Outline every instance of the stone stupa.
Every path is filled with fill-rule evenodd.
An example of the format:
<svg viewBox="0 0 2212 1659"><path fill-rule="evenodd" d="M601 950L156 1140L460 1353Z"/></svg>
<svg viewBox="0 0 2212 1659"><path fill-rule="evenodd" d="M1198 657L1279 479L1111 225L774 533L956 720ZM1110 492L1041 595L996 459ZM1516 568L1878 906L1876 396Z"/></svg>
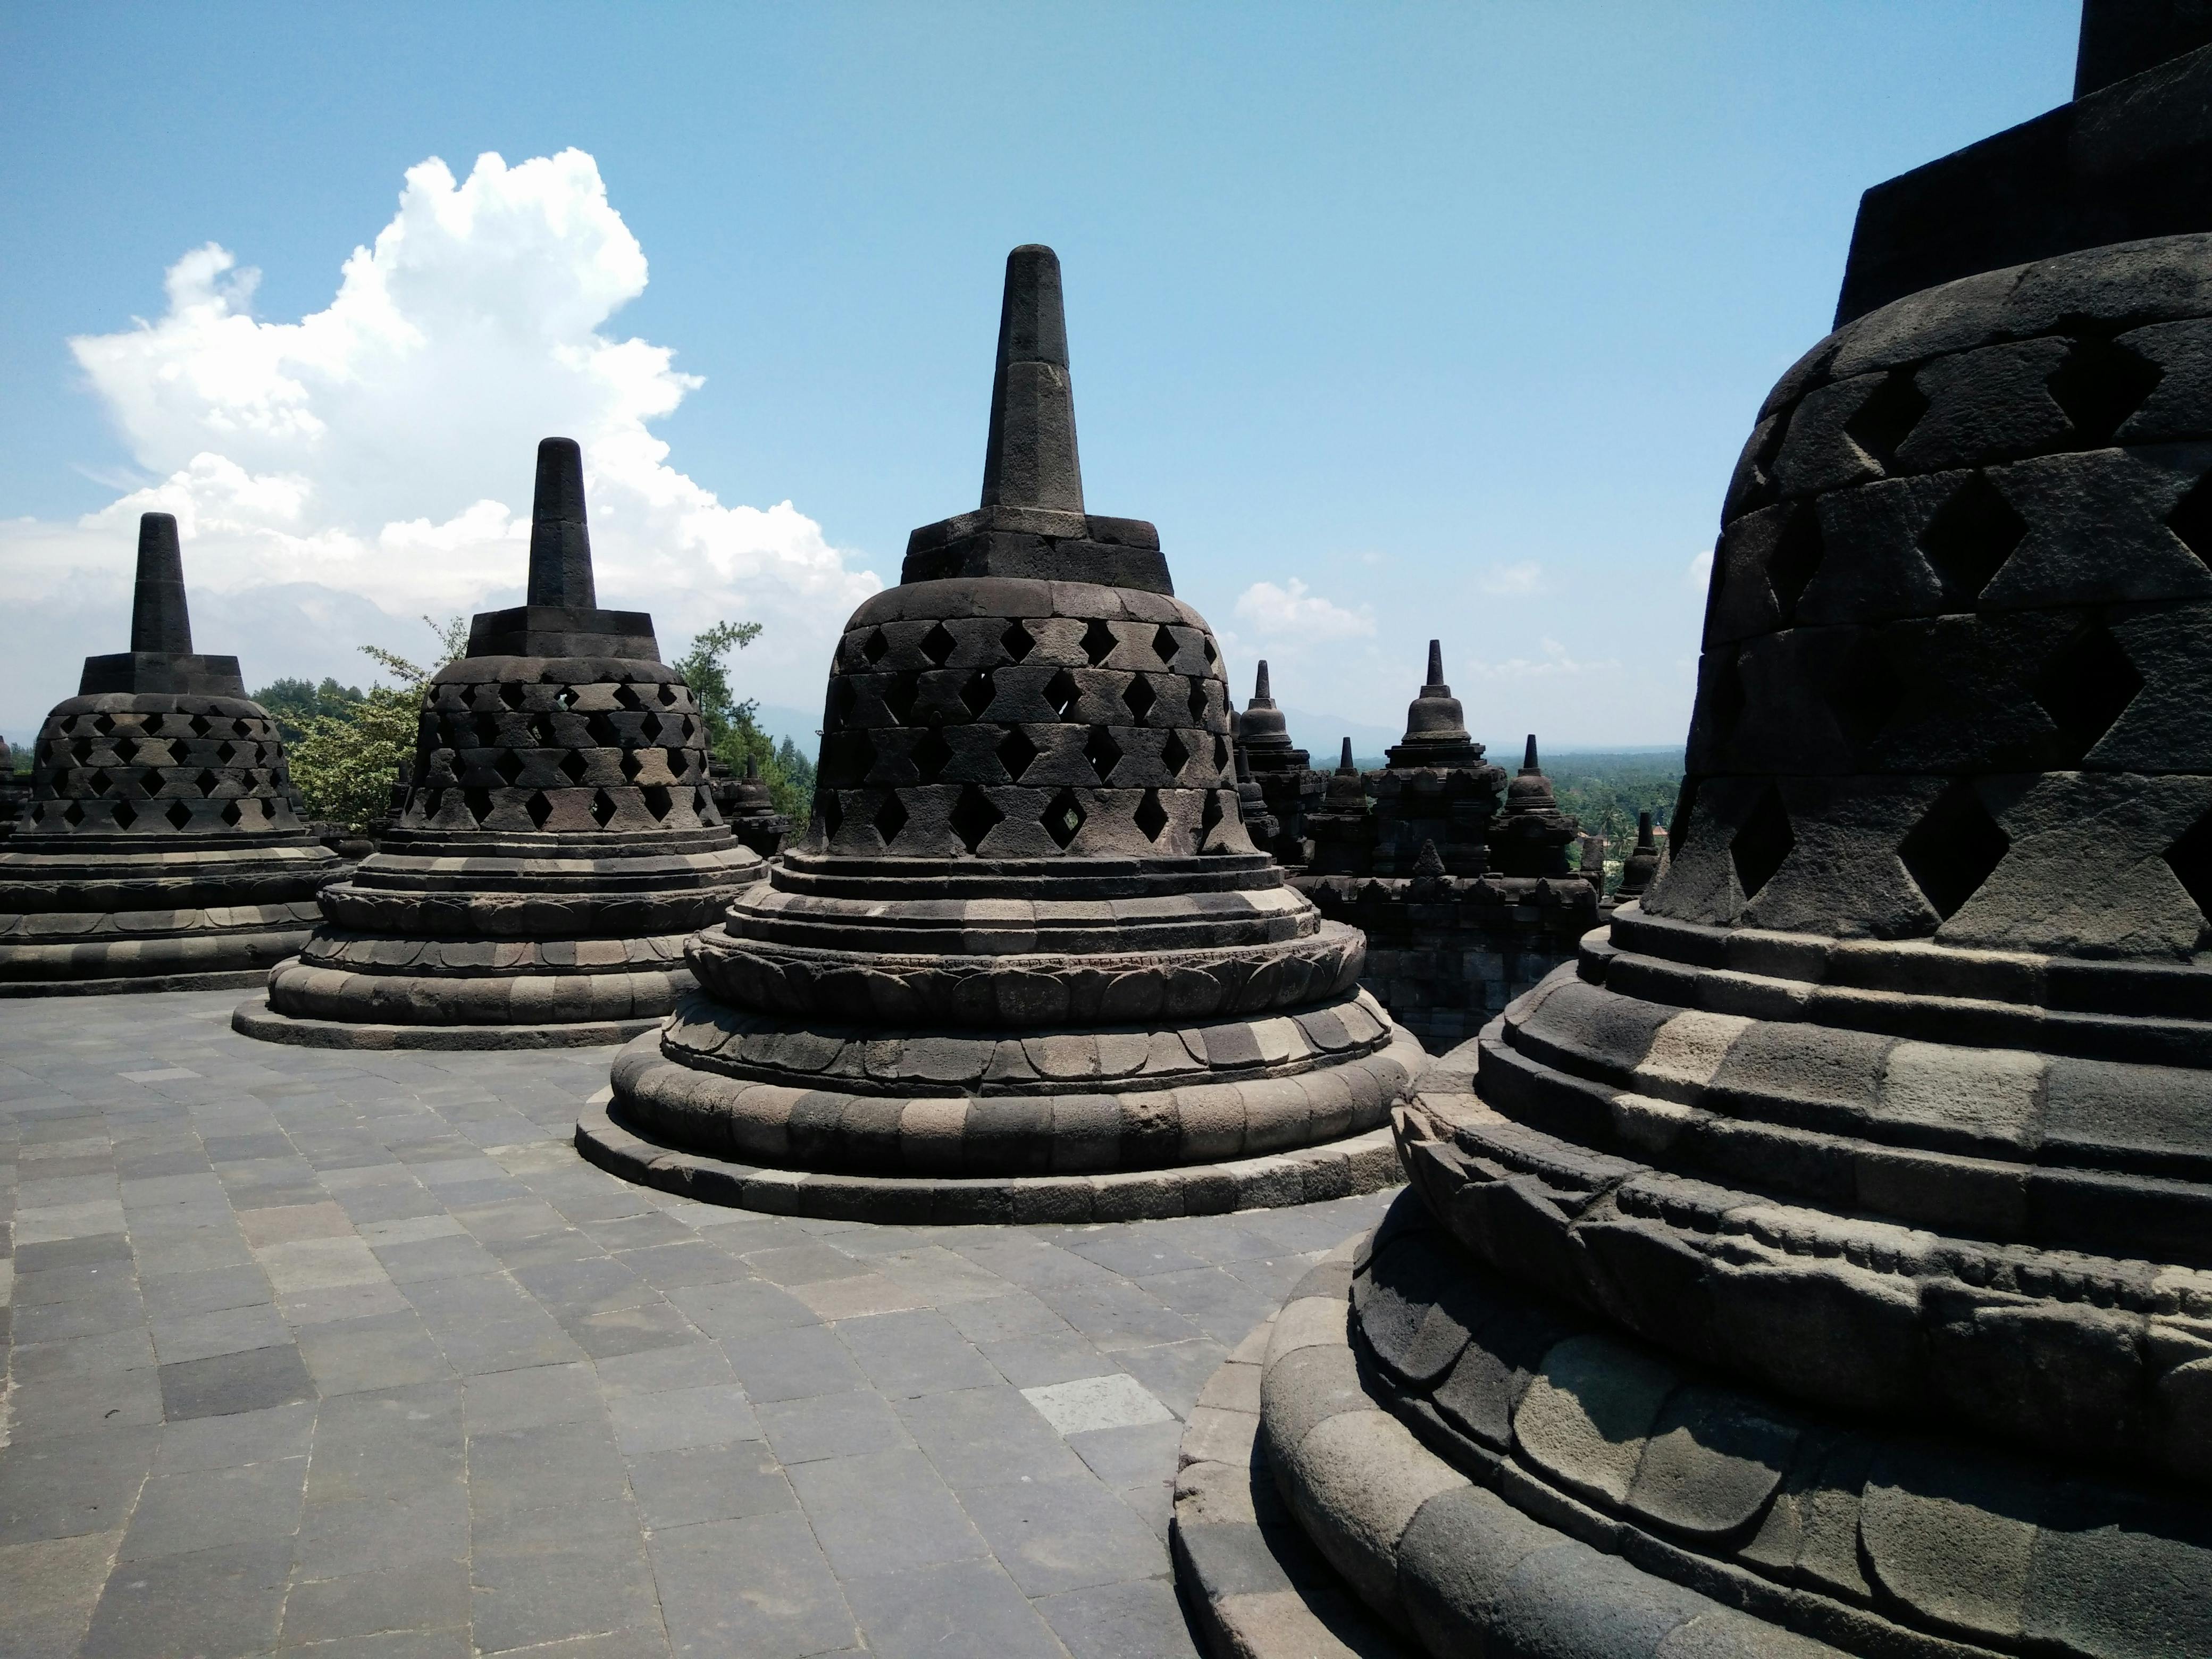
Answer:
<svg viewBox="0 0 2212 1659"><path fill-rule="evenodd" d="M232 988L254 983L301 945L317 919L316 890L347 867L305 824L275 722L246 693L236 658L193 653L176 519L165 513L141 517L130 652L87 658L77 696L56 706L40 730L27 798L19 801L13 834L0 844L0 996Z"/></svg>
<svg viewBox="0 0 2212 1659"><path fill-rule="evenodd" d="M659 1023L692 981L683 961L683 940L763 874L763 860L735 841L711 800L703 723L690 690L660 657L649 615L597 609L578 445L556 437L539 445L526 605L474 617L466 653L437 672L424 694L417 749L395 823L349 878L322 892L323 925L233 1018L240 1032L267 1040L321 1047L453 1048L568 1046L615 1042Z"/></svg>
<svg viewBox="0 0 2212 1659"><path fill-rule="evenodd" d="M1254 695L1236 721L1236 740L1245 771L1255 783L1274 827L1263 848L1288 868L1303 868L1313 861L1314 844L1307 819L1322 805L1328 781L1311 767L1310 752L1296 746L1288 731L1285 716L1272 697L1267 661L1257 662Z"/></svg>
<svg viewBox="0 0 2212 1659"><path fill-rule="evenodd" d="M601 1164L669 1189L757 1208L901 1221L1115 1218L1286 1204L1371 1188L1397 1179L1384 1124L1424 1057L1358 987L1361 935L1322 919L1244 832L1232 765L1229 693L1218 646L1201 617L1175 598L1153 526L1086 513L1079 469L1058 260L1034 246L1008 257L981 509L914 532L901 584L866 602L848 623L830 673L815 807L805 836L687 952L701 985L663 1030L634 1041L613 1066L613 1101L579 1122L579 1146Z"/></svg>
<svg viewBox="0 0 2212 1659"><path fill-rule="evenodd" d="M1181 1476L1179 1553L1222 1652L1310 1655L1321 1624L1361 1612L1380 1651L1613 1659L1720 1656L2198 1659L2212 1651L2212 8L2090 0L2075 102L1867 193L1838 321L1766 399L1726 497L1672 852L1641 900L1435 1071L1396 1125L1413 1187L1364 1246L1308 1279L1243 1363Z"/></svg>

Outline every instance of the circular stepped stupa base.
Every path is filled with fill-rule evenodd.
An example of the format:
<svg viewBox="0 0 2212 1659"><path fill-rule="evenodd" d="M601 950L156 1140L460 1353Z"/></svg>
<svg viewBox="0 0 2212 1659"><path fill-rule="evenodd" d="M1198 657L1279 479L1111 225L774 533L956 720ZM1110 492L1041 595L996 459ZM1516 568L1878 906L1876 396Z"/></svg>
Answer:
<svg viewBox="0 0 2212 1659"><path fill-rule="evenodd" d="M79 980L0 983L0 999L94 996L236 989L259 986L266 981L266 969L257 968L242 970L215 970L161 975L99 977Z"/></svg>
<svg viewBox="0 0 2212 1659"><path fill-rule="evenodd" d="M1842 1650L1755 1619L1550 1524L1471 1481L1372 1397L1348 1330L1352 1280L1364 1238L1334 1250L1299 1283L1279 1313L1241 1346L1202 1391L1181 1445L1172 1528L1176 1576L1216 1659L1306 1659L1340 1655L1393 1659L1422 1651L1539 1653L1562 1659L1841 1659ZM1578 1506L1567 1501L1553 1516L1580 1532Z"/></svg>
<svg viewBox="0 0 2212 1659"><path fill-rule="evenodd" d="M662 1015L622 1020L513 1025L412 1025L340 1022L295 1017L270 1009L265 988L266 974L234 976L222 981L225 987L251 984L263 987L260 994L238 1005L231 1018L233 1030L256 1039L301 1047L352 1050L515 1050L607 1046L626 1042L662 1024Z"/></svg>
<svg viewBox="0 0 2212 1659"><path fill-rule="evenodd" d="M587 1160L625 1179L695 1200L774 1213L902 1224L1120 1221L1280 1207L1372 1192L1403 1180L1395 1147L1387 1127L1322 1145L1217 1164L1097 1174L972 1177L872 1176L751 1165L671 1148L642 1137L615 1116L605 1102L594 1102L578 1118L575 1145Z"/></svg>

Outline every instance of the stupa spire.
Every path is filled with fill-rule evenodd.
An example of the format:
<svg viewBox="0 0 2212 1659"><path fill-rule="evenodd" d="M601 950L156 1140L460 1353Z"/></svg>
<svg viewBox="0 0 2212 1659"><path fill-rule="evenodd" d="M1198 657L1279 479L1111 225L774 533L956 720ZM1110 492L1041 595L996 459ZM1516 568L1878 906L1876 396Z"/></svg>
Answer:
<svg viewBox="0 0 2212 1659"><path fill-rule="evenodd" d="M531 605L587 610L597 608L586 517L580 447L572 438L550 437L541 441L538 452L526 603Z"/></svg>
<svg viewBox="0 0 2212 1659"><path fill-rule="evenodd" d="M1339 771L1348 773L1355 770L1351 741L1348 736L1341 738L1341 745Z"/></svg>
<svg viewBox="0 0 2212 1659"><path fill-rule="evenodd" d="M1272 702L1268 664L1266 659L1258 659L1253 702L1255 705L1270 706Z"/></svg>
<svg viewBox="0 0 2212 1659"><path fill-rule="evenodd" d="M1533 732L1527 735L1523 760L1521 770L1523 775L1540 774L1536 737Z"/></svg>
<svg viewBox="0 0 2212 1659"><path fill-rule="evenodd" d="M981 506L1030 507L1079 514L1085 510L1073 413L1060 264L1050 247L1024 244L1008 255Z"/></svg>
<svg viewBox="0 0 2212 1659"><path fill-rule="evenodd" d="M131 627L131 652L189 656L192 652L190 621L183 577L178 524L173 514L146 512L140 519Z"/></svg>
<svg viewBox="0 0 2212 1659"><path fill-rule="evenodd" d="M1440 643L1439 640L1432 639L1429 643L1425 690L1437 691L1448 695L1449 688L1443 679Z"/></svg>

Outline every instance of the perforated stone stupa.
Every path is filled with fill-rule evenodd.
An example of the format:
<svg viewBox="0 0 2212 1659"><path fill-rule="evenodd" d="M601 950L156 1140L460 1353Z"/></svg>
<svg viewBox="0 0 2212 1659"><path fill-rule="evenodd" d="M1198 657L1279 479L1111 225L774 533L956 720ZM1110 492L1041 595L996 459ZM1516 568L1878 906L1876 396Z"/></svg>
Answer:
<svg viewBox="0 0 2212 1659"><path fill-rule="evenodd" d="M710 798L702 721L690 690L660 657L649 615L597 609L578 445L556 437L539 446L526 605L474 617L466 654L439 670L424 695L418 745L396 823L350 878L322 892L323 925L233 1018L240 1032L270 1040L328 1047L486 1048L556 1046L614 1042L658 1022L691 983L682 942L762 874L762 860L734 840Z"/></svg>
<svg viewBox="0 0 2212 1659"><path fill-rule="evenodd" d="M18 799L13 834L0 842L0 996L229 988L253 983L302 943L317 918L316 890L347 867L304 824L275 722L246 694L236 658L193 653L175 518L148 513L140 520L130 652L87 658L77 695L54 708L37 736L28 798Z"/></svg>
<svg viewBox="0 0 2212 1659"><path fill-rule="evenodd" d="M1245 770L1257 787L1267 816L1273 823L1262 848L1289 869L1304 868L1313 861L1314 844L1308 823L1309 815L1322 807L1327 785L1323 775L1311 768L1309 752L1293 744L1284 714L1272 697L1267 662L1262 659L1257 663L1254 694L1236 723L1237 743Z"/></svg>
<svg viewBox="0 0 2212 1659"><path fill-rule="evenodd" d="M1217 643L1201 617L1175 598L1153 526L1087 513L1079 477L1058 260L1048 248L1024 246L1009 256L981 509L914 532L901 584L861 605L846 628L830 673L815 807L805 838L687 952L701 986L663 1030L633 1042L613 1066L613 1103L578 1126L586 1155L641 1181L750 1206L909 1221L1116 1218L1293 1203L1394 1181L1384 1121L1422 1061L1418 1044L1358 988L1362 938L1321 918L1244 833L1233 772L1228 690Z"/></svg>
<svg viewBox="0 0 2212 1659"><path fill-rule="evenodd" d="M2027 153L2007 134L1929 170L2013 192L2004 228L1974 264L1946 215L1918 222L1940 247L1898 246L1897 188L1869 192L1841 326L1785 374L1765 404L1727 496L1672 856L1641 901L1434 1072L1396 1126L1414 1187L1365 1249L1296 1292L1260 1358L1258 1447L1304 1536L1409 1651L1444 1654L2197 1656L2212 1652L2212 206L2178 162L2212 108L2212 51L2200 33L2071 106L2063 126L2082 142ZM1255 1557L1202 1526L1250 1476L1224 1462L1183 1472L1186 1560L1207 1559L1229 1623ZM1946 280L1863 307L1866 249ZM2104 20L2206 21L2202 7L2090 5L2084 59ZM2028 264L2005 258L2023 224L2065 234Z"/></svg>

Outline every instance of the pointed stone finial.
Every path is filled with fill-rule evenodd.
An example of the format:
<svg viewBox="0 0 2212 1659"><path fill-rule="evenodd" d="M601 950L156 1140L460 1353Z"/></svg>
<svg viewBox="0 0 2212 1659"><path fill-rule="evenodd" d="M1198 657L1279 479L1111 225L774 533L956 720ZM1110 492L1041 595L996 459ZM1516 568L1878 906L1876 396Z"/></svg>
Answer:
<svg viewBox="0 0 2212 1659"><path fill-rule="evenodd" d="M1080 514L1084 506L1068 362L1060 271L1057 257L1049 247L1029 244L1012 250L1007 261L981 505L1027 507Z"/></svg>
<svg viewBox="0 0 2212 1659"><path fill-rule="evenodd" d="M1350 773L1355 770L1352 746L1349 736L1342 737L1339 772Z"/></svg>
<svg viewBox="0 0 2212 1659"><path fill-rule="evenodd" d="M1636 847L1640 850L1656 850L1652 812L1648 809L1639 811Z"/></svg>
<svg viewBox="0 0 2212 1659"><path fill-rule="evenodd" d="M1432 839L1424 838L1413 866L1413 874L1416 878L1443 877L1446 872L1446 866Z"/></svg>
<svg viewBox="0 0 2212 1659"><path fill-rule="evenodd" d="M744 779L747 783L757 782L758 773L756 756L749 750L746 756Z"/></svg>
<svg viewBox="0 0 2212 1659"><path fill-rule="evenodd" d="M181 566L181 555L177 521L173 514L146 512L140 521L130 650L136 653L191 655L193 648Z"/></svg>
<svg viewBox="0 0 2212 1659"><path fill-rule="evenodd" d="M1253 703L1259 706L1272 706L1268 664L1266 659L1258 659Z"/></svg>
<svg viewBox="0 0 2212 1659"><path fill-rule="evenodd" d="M1535 734L1531 733L1527 736L1524 757L1521 770L1523 775L1533 775L1540 772Z"/></svg>
<svg viewBox="0 0 2212 1659"><path fill-rule="evenodd" d="M538 446L526 601L529 605L588 610L597 608L586 519L580 447L574 440L550 436Z"/></svg>
<svg viewBox="0 0 2212 1659"><path fill-rule="evenodd" d="M1448 694L1449 689L1443 679L1440 641L1433 639L1429 642L1427 674L1425 690L1439 691Z"/></svg>

